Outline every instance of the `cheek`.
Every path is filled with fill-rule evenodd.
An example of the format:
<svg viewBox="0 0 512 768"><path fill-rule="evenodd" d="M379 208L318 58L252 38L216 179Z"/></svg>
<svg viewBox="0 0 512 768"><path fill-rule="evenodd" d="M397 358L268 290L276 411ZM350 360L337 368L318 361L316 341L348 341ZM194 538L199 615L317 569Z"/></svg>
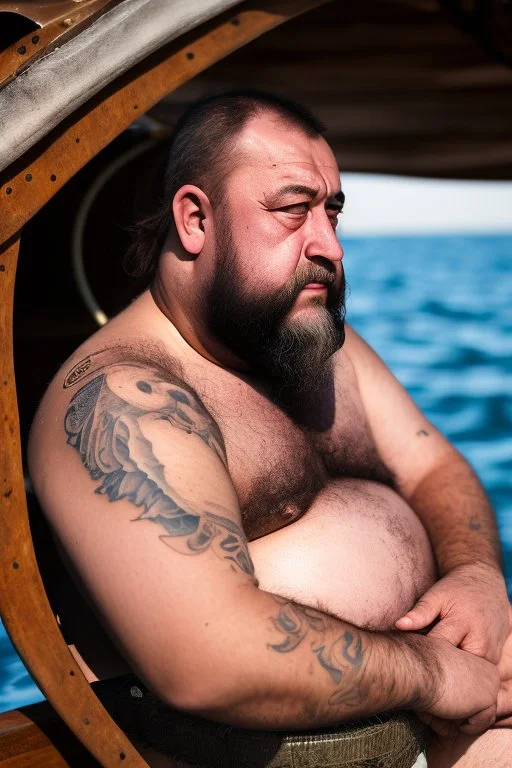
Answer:
<svg viewBox="0 0 512 768"><path fill-rule="evenodd" d="M271 289L281 288L283 284L295 274L302 255L302 238L299 231L291 232L269 216L267 220L255 222L245 221L240 234L237 238L237 251L243 258L243 275L252 282L256 278L261 286Z"/></svg>

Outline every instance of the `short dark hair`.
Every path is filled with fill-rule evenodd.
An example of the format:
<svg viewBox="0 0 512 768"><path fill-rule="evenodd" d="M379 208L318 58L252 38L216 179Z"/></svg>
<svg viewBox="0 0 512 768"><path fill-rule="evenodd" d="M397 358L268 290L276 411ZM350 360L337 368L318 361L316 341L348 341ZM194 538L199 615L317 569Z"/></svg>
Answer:
<svg viewBox="0 0 512 768"><path fill-rule="evenodd" d="M139 220L133 227L134 241L125 257L125 267L132 275L153 274L171 222L170 205L177 191L185 184L193 184L201 188L208 196L214 207L221 201L224 177L233 169L235 158L235 139L249 119L266 112L274 113L283 122L302 131L310 137L316 137L325 133L325 127L307 108L289 99L270 93L249 89L230 91L204 98L190 105L179 120L169 140L169 153L160 198L155 212Z"/></svg>

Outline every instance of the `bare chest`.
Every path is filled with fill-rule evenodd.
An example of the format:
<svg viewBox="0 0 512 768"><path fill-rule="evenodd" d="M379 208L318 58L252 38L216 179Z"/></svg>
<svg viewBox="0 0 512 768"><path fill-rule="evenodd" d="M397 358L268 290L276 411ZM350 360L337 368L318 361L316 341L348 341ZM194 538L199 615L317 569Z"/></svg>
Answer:
<svg viewBox="0 0 512 768"><path fill-rule="evenodd" d="M332 479L348 477L371 479L391 484L391 477L379 457L356 389L348 383L338 392L320 392L308 401L297 401L292 409L277 404L245 383L237 381L236 386L223 386L221 398L218 393L203 396L203 400L219 425L225 441L229 470L238 495L245 532L250 540L263 536L300 518L310 507L318 493L327 486Z"/></svg>

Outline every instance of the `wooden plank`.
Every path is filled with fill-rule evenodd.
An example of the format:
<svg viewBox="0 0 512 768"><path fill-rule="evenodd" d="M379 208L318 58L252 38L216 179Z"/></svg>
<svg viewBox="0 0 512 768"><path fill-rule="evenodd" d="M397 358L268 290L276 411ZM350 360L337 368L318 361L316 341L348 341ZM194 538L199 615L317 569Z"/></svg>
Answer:
<svg viewBox="0 0 512 768"><path fill-rule="evenodd" d="M62 768L80 766L80 768L96 768L99 764L84 748L69 729L64 724L46 701L20 709L0 714L0 768L15 768L19 766L25 768Z"/></svg>
<svg viewBox="0 0 512 768"><path fill-rule="evenodd" d="M62 768L68 765L56 748L52 745L47 736L30 720L20 712L16 710L0 715L0 766L7 768L13 768L18 765L29 766L51 766L57 768Z"/></svg>

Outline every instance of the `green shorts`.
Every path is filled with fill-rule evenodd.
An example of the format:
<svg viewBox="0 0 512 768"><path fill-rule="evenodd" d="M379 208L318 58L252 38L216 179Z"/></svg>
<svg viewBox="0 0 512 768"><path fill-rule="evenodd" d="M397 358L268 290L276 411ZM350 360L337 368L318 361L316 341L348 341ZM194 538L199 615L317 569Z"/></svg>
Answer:
<svg viewBox="0 0 512 768"><path fill-rule="evenodd" d="M139 749L150 748L175 759L178 768L343 768L423 768L426 764L424 754L429 732L412 713L395 712L319 730L287 732L248 730L220 724L179 712L165 705L147 689L141 681L132 674L123 677L92 684L95 692L121 728Z"/></svg>

